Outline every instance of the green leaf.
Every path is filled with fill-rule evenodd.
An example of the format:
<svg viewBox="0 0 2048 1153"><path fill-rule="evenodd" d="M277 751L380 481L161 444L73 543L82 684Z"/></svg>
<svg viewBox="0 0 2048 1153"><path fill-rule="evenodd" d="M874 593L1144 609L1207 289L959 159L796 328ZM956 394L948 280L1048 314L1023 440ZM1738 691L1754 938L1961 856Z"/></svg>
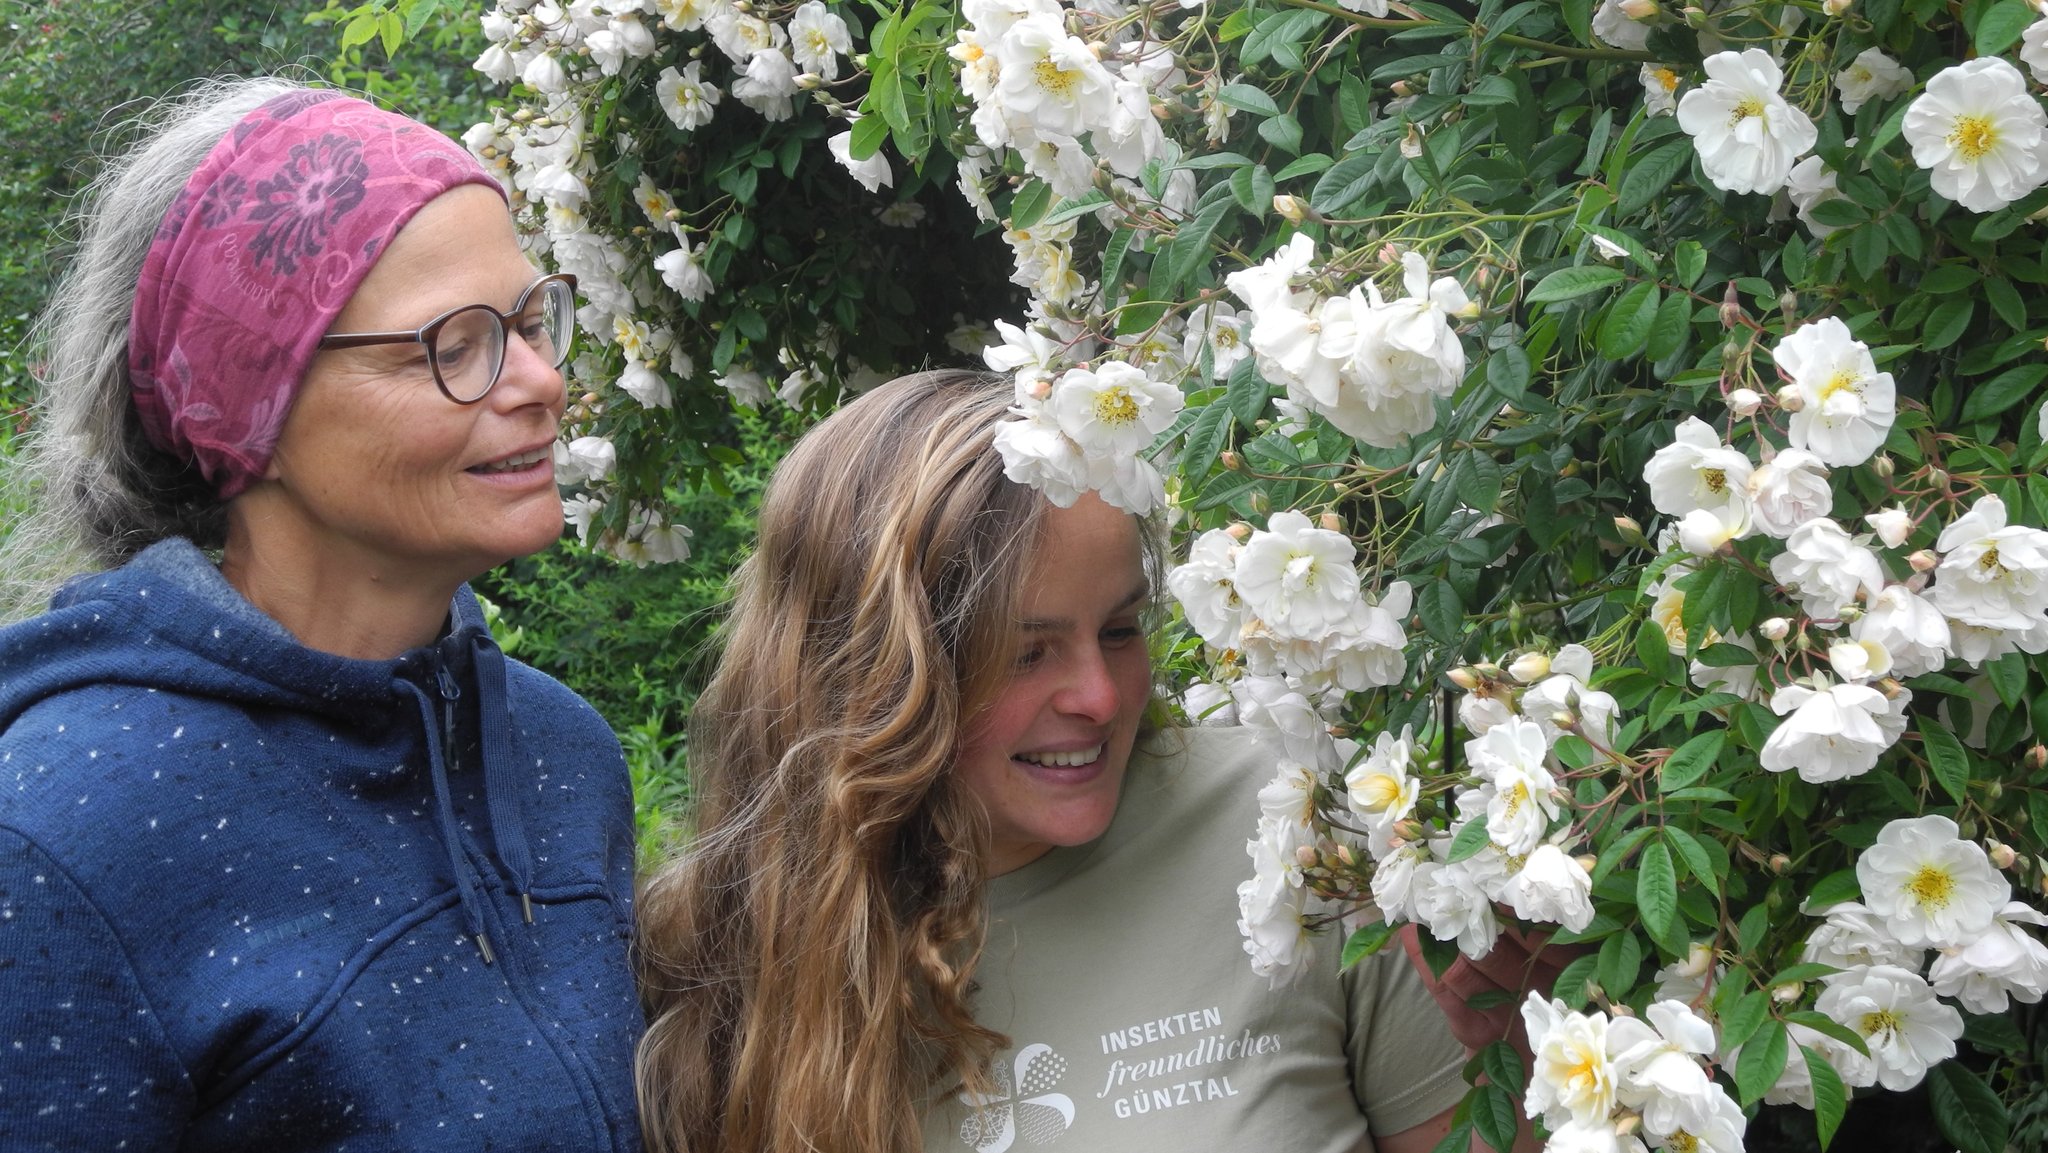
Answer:
<svg viewBox="0 0 2048 1153"><path fill-rule="evenodd" d="M1653 362L1662 362L1683 348L1690 332L1692 300L1682 293L1673 293L1664 299L1657 312L1645 346L1645 357Z"/></svg>
<svg viewBox="0 0 2048 1153"><path fill-rule="evenodd" d="M1614 361L1639 356L1644 352L1650 331L1657 318L1660 295L1656 285L1646 281L1631 286L1609 307L1599 330L1596 346L1602 355Z"/></svg>
<svg viewBox="0 0 2048 1153"><path fill-rule="evenodd" d="M1286 180L1305 175L1322 172L1332 167L1336 161L1326 153L1311 153L1293 160L1274 175L1274 180Z"/></svg>
<svg viewBox="0 0 2048 1153"><path fill-rule="evenodd" d="M1924 752L1928 759L1932 774L1950 796L1959 804L1964 803L1970 773L1968 753L1954 733L1931 717L1923 716L1918 719L1916 727L1922 738Z"/></svg>
<svg viewBox="0 0 2048 1153"><path fill-rule="evenodd" d="M1310 195L1310 207L1319 214L1334 215L1353 203L1372 187L1374 170L1379 157L1376 153L1357 152L1346 156L1322 174Z"/></svg>
<svg viewBox="0 0 2048 1153"><path fill-rule="evenodd" d="M1551 303L1573 299L1614 286L1625 280L1625 275L1620 269L1604 266L1580 266L1558 270L1546 276L1531 290L1526 299L1528 304Z"/></svg>
<svg viewBox="0 0 2048 1153"><path fill-rule="evenodd" d="M2010 709L2020 709L2026 698L2029 675L2029 668L2024 654L2014 651L1984 665L1984 669L2003 703Z"/></svg>
<svg viewBox="0 0 2048 1153"><path fill-rule="evenodd" d="M2016 332L2024 331L2027 327L2027 305L2021 294L2009 281L2002 279L1986 279L1983 284L1983 291L1993 310L2008 328Z"/></svg>
<svg viewBox="0 0 2048 1153"><path fill-rule="evenodd" d="M1598 954L1588 953L1575 958L1560 971L1550 991L1552 997L1563 1001L1576 1010L1587 1004L1589 1000L1587 984L1597 981Z"/></svg>
<svg viewBox="0 0 2048 1153"><path fill-rule="evenodd" d="M1800 1046L1811 1078L1818 1139L1821 1150L1827 1148L1845 1116L1848 1100L1848 1092L1839 1075L1821 1053L1809 1047Z"/></svg>
<svg viewBox="0 0 2048 1153"><path fill-rule="evenodd" d="M1929 351L1945 348L1959 340L1967 329L1974 315L1975 301L1965 296L1941 302L1929 315L1923 327L1923 347Z"/></svg>
<svg viewBox="0 0 2048 1153"><path fill-rule="evenodd" d="M2001 0L1982 13L1976 27L1974 41L1977 54L1981 56L1996 56L2019 42L2027 27L2037 19L2037 15L2025 0Z"/></svg>
<svg viewBox="0 0 2048 1153"><path fill-rule="evenodd" d="M404 38L403 22L396 11L388 11L379 16L378 27L381 44L387 59L396 53Z"/></svg>
<svg viewBox="0 0 2048 1153"><path fill-rule="evenodd" d="M1630 159L1627 172L1619 187L1615 209L1616 218L1632 217L1658 197L1689 163L1693 153L1693 146L1689 138L1681 138L1659 145L1646 154Z"/></svg>
<svg viewBox="0 0 2048 1153"><path fill-rule="evenodd" d="M1467 822L1453 838L1447 859L1450 864L1467 859L1482 851L1490 844L1485 821L1475 819Z"/></svg>
<svg viewBox="0 0 2048 1153"><path fill-rule="evenodd" d="M1217 94L1217 99L1226 106L1267 117L1279 115L1282 110L1269 94L1254 86L1241 83L1223 85Z"/></svg>
<svg viewBox="0 0 2048 1153"><path fill-rule="evenodd" d="M1121 227L1114 232L1104 250L1102 261L1101 282L1106 291L1113 286L1119 289L1123 287L1119 278L1124 257L1135 236L1135 231L1128 227Z"/></svg>
<svg viewBox="0 0 2048 1153"><path fill-rule="evenodd" d="M1290 155L1296 154L1300 151L1303 134L1302 125L1292 115L1282 114L1262 121L1258 125L1256 130L1258 135L1276 148Z"/></svg>
<svg viewBox="0 0 2048 1153"><path fill-rule="evenodd" d="M1788 1038L1784 1023L1774 1019L1767 1019L1752 1038L1744 1043L1737 1064L1735 1079L1740 1103L1746 1107L1757 1100L1774 1085L1784 1069L1788 1056Z"/></svg>
<svg viewBox="0 0 2048 1153"><path fill-rule="evenodd" d="M1208 473L1223 448L1233 424L1232 413L1227 403L1212 402L1201 409L1188 429L1179 467L1185 476L1201 477Z"/></svg>
<svg viewBox="0 0 2048 1153"><path fill-rule="evenodd" d="M1672 259L1678 285L1683 288L1691 288L1704 273L1707 259L1705 249L1696 241L1688 239L1680 242L1674 249Z"/></svg>
<svg viewBox="0 0 2048 1153"><path fill-rule="evenodd" d="M1819 979L1841 971L1839 967L1815 962L1802 962L1788 967L1773 974L1766 982L1767 987L1776 987Z"/></svg>
<svg viewBox="0 0 2048 1153"><path fill-rule="evenodd" d="M1721 883L1715 856L1702 842L1691 833L1674 825L1666 825L1663 829L1664 837L1685 863L1688 870L1697 881L1705 885L1715 894L1719 895Z"/></svg>
<svg viewBox="0 0 2048 1153"><path fill-rule="evenodd" d="M1227 200L1219 200L1202 209L1193 220L1182 224L1154 267L1150 291L1163 294L1172 291L1188 281L1197 269L1212 256L1211 242L1219 224L1232 207Z"/></svg>
<svg viewBox="0 0 2048 1153"><path fill-rule="evenodd" d="M1395 936L1398 929L1383 922L1375 922L1355 930L1346 941L1341 958L1341 969L1348 970L1364 958L1379 953Z"/></svg>
<svg viewBox="0 0 2048 1153"><path fill-rule="evenodd" d="M1817 915L1832 905L1859 899L1861 895L1859 882L1854 869L1843 869L1829 874L1813 885L1806 896L1805 906L1809 913Z"/></svg>
<svg viewBox="0 0 2048 1153"><path fill-rule="evenodd" d="M1510 344L1491 354L1486 362L1486 379L1488 386L1504 399L1512 402L1522 400L1532 379L1532 370L1527 353L1520 346Z"/></svg>
<svg viewBox="0 0 2048 1153"><path fill-rule="evenodd" d="M1962 406L1961 419L1967 423L1997 416L2029 397L2048 374L2048 364L2027 364L2010 369L1987 381L1972 386Z"/></svg>
<svg viewBox="0 0 2048 1153"><path fill-rule="evenodd" d="M1048 208L1053 194L1049 184L1032 177L1022 185L1012 199L1009 222L1011 229L1026 230L1037 224Z"/></svg>
<svg viewBox="0 0 2048 1153"><path fill-rule="evenodd" d="M1465 627L1463 605L1456 590L1448 580L1438 580L1427 583L1418 597L1417 608L1427 633L1433 638L1446 644L1455 644L1462 641Z"/></svg>
<svg viewBox="0 0 2048 1153"><path fill-rule="evenodd" d="M1788 1024L1799 1024L1840 1041L1861 1055L1869 1056L1868 1044L1864 1037L1849 1027L1821 1013L1811 1009L1796 1011L1786 1014L1785 1019Z"/></svg>
<svg viewBox="0 0 2048 1153"><path fill-rule="evenodd" d="M1514 1100L1501 1086L1490 1084L1478 1087L1472 1118L1477 1133L1491 1148L1506 1153L1511 1149L1518 1126L1518 1116Z"/></svg>
<svg viewBox="0 0 2048 1153"><path fill-rule="evenodd" d="M1725 729L1714 729L1694 736L1676 749L1664 763L1659 773L1659 789L1668 793L1695 783L1715 766L1725 746L1727 734ZM1658 629L1660 639L1663 633Z"/></svg>
<svg viewBox="0 0 2048 1153"><path fill-rule="evenodd" d="M1505 1041L1495 1041L1486 1046L1480 1053L1482 1066L1489 1080L1504 1090L1514 1099L1521 1099L1526 1087L1526 1073L1521 1056Z"/></svg>
<svg viewBox="0 0 2048 1153"><path fill-rule="evenodd" d="M863 160L872 157L889 135L890 127L884 118L878 115L862 116L853 126L850 133L849 154L852 160Z"/></svg>
<svg viewBox="0 0 2048 1153"><path fill-rule="evenodd" d="M1643 954L1641 944L1633 932L1623 931L1612 936L1604 942L1598 954L1597 978L1603 989L1611 995L1619 995L1633 986L1640 968Z"/></svg>
<svg viewBox="0 0 2048 1153"><path fill-rule="evenodd" d="M1995 1092L1973 1072L1952 1058L1929 1070L1927 1082L1934 1117L1944 1136L1956 1145L1960 1153L2003 1153L2007 1146L2010 1123L2005 1107Z"/></svg>
<svg viewBox="0 0 2048 1153"><path fill-rule="evenodd" d="M1650 675L1661 681L1669 682L1673 679L1675 663L1669 651L1669 641L1662 627L1653 619L1645 619L1638 630L1635 641L1635 651L1638 659Z"/></svg>
<svg viewBox="0 0 2048 1153"><path fill-rule="evenodd" d="M1766 995L1756 990L1749 990L1738 995L1733 1003L1724 1010L1721 1017L1722 1045L1725 1049L1747 1044L1769 1016L1769 1001Z"/></svg>
<svg viewBox="0 0 2048 1153"><path fill-rule="evenodd" d="M1640 859L1637 881L1637 897L1638 909L1644 923L1654 938L1662 939L1670 934L1678 919L1678 902L1676 878L1669 848L1661 838L1649 842Z"/></svg>

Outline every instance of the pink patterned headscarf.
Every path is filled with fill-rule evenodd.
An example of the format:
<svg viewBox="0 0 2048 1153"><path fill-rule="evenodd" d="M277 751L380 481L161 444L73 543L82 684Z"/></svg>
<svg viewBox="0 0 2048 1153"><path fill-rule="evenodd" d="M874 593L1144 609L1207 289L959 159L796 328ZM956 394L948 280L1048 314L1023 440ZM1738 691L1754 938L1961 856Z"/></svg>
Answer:
<svg viewBox="0 0 2048 1153"><path fill-rule="evenodd" d="M170 208L145 258L130 319L128 361L133 401L152 443L197 466L224 499L236 496L264 473L295 395L319 341L393 238L420 208L452 188L472 183L503 189L464 149L436 130L363 101L329 92L303 91L274 98L246 116L213 148Z"/></svg>

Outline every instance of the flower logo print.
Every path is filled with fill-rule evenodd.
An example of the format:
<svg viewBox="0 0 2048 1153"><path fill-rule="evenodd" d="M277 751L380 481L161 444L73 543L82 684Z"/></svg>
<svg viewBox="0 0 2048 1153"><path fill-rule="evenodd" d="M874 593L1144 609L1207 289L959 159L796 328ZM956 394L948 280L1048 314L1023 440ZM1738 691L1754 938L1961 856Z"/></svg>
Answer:
<svg viewBox="0 0 2048 1153"><path fill-rule="evenodd" d="M295 273L300 261L316 256L324 246L328 231L364 199L369 171L358 142L331 132L318 140L292 146L288 162L274 176L255 187L248 219L262 226L247 248L257 263L270 262L280 276Z"/></svg>
<svg viewBox="0 0 2048 1153"><path fill-rule="evenodd" d="M1066 1070L1066 1061L1045 1044L1031 1044L1018 1052L1011 1068L996 1067L994 1092L986 1096L963 1092L959 1099L976 1110L962 1123L961 1140L979 1153L1006 1153L1020 1134L1033 1145L1050 1144L1070 1128L1075 1118L1075 1106L1067 1095L1049 1092L1060 1081Z"/></svg>

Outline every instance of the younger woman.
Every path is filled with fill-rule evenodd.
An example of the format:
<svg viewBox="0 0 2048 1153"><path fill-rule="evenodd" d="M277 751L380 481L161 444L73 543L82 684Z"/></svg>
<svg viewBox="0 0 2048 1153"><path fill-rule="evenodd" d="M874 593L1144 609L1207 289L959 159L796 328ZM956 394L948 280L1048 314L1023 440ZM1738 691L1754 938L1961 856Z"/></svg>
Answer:
<svg viewBox="0 0 2048 1153"><path fill-rule="evenodd" d="M758 550L741 571L724 660L695 712L695 842L647 885L642 909L643 993L652 1021L638 1064L644 1127L653 1150L706 1153L1001 1151L1023 1142L1075 1150L1428 1151L1448 1128L1465 1054L1401 956L1372 958L1340 977L1332 955L1277 989L1251 975L1235 927L1246 830L1273 766L1242 730L1158 730L1146 720L1151 681L1143 622L1157 579L1140 521L1089 496L1063 510L1006 478L991 439L1010 402L1010 385L974 374L941 372L902 378L852 403L803 439L779 469L762 509Z"/></svg>

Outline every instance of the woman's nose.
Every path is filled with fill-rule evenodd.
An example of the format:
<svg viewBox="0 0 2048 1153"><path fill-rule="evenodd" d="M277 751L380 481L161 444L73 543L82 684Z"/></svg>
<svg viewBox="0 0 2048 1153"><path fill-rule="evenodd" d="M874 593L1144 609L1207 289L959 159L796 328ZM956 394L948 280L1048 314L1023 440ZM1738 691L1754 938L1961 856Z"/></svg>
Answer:
<svg viewBox="0 0 2048 1153"><path fill-rule="evenodd" d="M1120 705L1120 694L1115 679L1111 674L1105 655L1098 646L1088 646L1073 658L1066 680L1054 702L1055 707L1061 712L1084 718L1094 723L1105 724L1115 717Z"/></svg>

